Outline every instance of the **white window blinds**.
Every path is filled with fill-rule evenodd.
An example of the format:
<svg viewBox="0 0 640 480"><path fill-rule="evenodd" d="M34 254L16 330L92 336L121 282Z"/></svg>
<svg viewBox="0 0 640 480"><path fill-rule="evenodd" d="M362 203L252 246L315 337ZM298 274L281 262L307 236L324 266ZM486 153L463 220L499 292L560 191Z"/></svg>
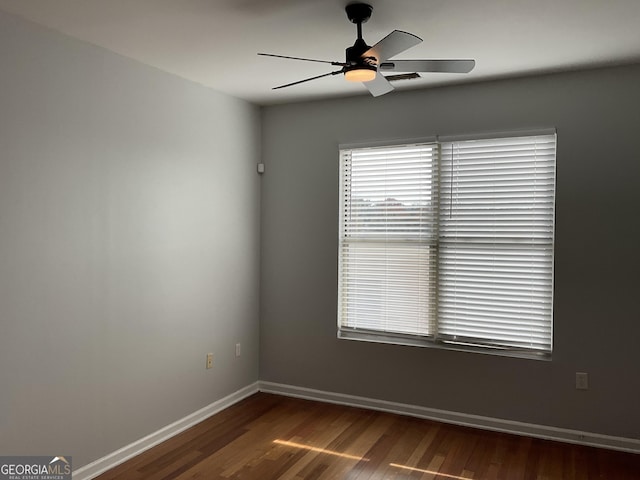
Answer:
<svg viewBox="0 0 640 480"><path fill-rule="evenodd" d="M437 265L437 172L434 160L437 148L434 144L396 146L341 151L341 181L342 187L340 225L339 264L339 313L341 329L417 335L424 336L432 334L434 317L435 287L435 272Z"/></svg>
<svg viewBox="0 0 640 480"><path fill-rule="evenodd" d="M550 352L552 339L552 283L555 175L555 135L548 135L443 143L440 169L442 186L440 207L439 244L438 335L440 340L458 343Z"/></svg>
<svg viewBox="0 0 640 480"><path fill-rule="evenodd" d="M534 136L341 150L341 197L339 263L339 333L341 337L412 343L430 342L550 354L552 346L552 305L555 166L555 135Z"/></svg>

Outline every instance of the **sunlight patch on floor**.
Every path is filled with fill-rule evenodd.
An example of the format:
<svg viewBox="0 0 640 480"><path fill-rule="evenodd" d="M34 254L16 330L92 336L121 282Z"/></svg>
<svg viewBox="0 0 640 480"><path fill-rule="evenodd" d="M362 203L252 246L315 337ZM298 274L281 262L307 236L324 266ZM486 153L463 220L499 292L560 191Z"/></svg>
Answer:
<svg viewBox="0 0 640 480"><path fill-rule="evenodd" d="M465 477L448 474L436 471L434 471L412 467L407 466L393 463L389 463L390 466L402 469L409 470L417 472L432 474L432 475L444 477L456 480L468 480L472 477Z"/></svg>
<svg viewBox="0 0 640 480"><path fill-rule="evenodd" d="M337 456L353 460L362 461L369 461L369 459L363 457L351 455L334 451L308 445L293 442L282 440L277 439L272 442L279 445L308 450L319 453Z"/></svg>

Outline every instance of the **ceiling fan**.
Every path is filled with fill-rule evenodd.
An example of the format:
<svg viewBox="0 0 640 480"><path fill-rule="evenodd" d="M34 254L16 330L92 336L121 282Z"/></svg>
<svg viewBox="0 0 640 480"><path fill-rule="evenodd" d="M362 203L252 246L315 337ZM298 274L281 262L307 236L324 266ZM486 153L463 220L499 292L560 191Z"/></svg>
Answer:
<svg viewBox="0 0 640 480"><path fill-rule="evenodd" d="M325 63L343 68L335 71L275 87L273 89L280 89L328 76L343 74L348 81L362 82L373 96L378 96L388 93L394 89L389 80L381 73L415 72L469 73L475 66L475 60L389 60L393 57L422 42L421 38L403 31L395 30L370 48L362 37L362 24L367 22L371 16L373 9L372 5L361 3L351 3L345 7L347 16L351 22L357 25L357 38L354 44L346 49L346 60L342 62L319 60L263 53L257 54L264 56L313 62Z"/></svg>

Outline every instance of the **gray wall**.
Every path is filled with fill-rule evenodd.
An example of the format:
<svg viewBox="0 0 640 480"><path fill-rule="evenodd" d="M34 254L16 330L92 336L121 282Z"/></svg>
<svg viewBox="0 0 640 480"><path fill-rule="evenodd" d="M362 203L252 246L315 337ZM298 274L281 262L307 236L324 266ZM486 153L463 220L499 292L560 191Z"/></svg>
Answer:
<svg viewBox="0 0 640 480"><path fill-rule="evenodd" d="M4 454L71 454L76 468L116 450L258 380L259 226L260 184L255 169L259 156L260 119L259 108L89 45L0 13L0 362L0 452ZM205 353L214 352L214 369L205 371ZM235 342L242 342L243 356L235 358Z"/></svg>
<svg viewBox="0 0 640 480"><path fill-rule="evenodd" d="M260 379L264 380L466 413L640 439L640 293L640 87L640 66L634 66L396 93L378 98L364 97L263 108L263 159L267 167L262 186L262 247ZM554 332L555 351L550 362L430 349L336 340L338 200L338 147L340 143L536 128L558 127ZM589 372L590 390L575 390L575 371Z"/></svg>

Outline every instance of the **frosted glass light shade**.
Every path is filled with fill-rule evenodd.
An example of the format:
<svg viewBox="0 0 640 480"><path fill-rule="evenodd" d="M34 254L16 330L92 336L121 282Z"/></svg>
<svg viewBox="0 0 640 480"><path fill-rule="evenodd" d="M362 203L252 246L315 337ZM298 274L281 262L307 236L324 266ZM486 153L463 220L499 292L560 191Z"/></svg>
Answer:
<svg viewBox="0 0 640 480"><path fill-rule="evenodd" d="M348 81L357 82L366 82L374 80L376 76L376 71L371 69L362 68L350 70L345 73L345 77Z"/></svg>

